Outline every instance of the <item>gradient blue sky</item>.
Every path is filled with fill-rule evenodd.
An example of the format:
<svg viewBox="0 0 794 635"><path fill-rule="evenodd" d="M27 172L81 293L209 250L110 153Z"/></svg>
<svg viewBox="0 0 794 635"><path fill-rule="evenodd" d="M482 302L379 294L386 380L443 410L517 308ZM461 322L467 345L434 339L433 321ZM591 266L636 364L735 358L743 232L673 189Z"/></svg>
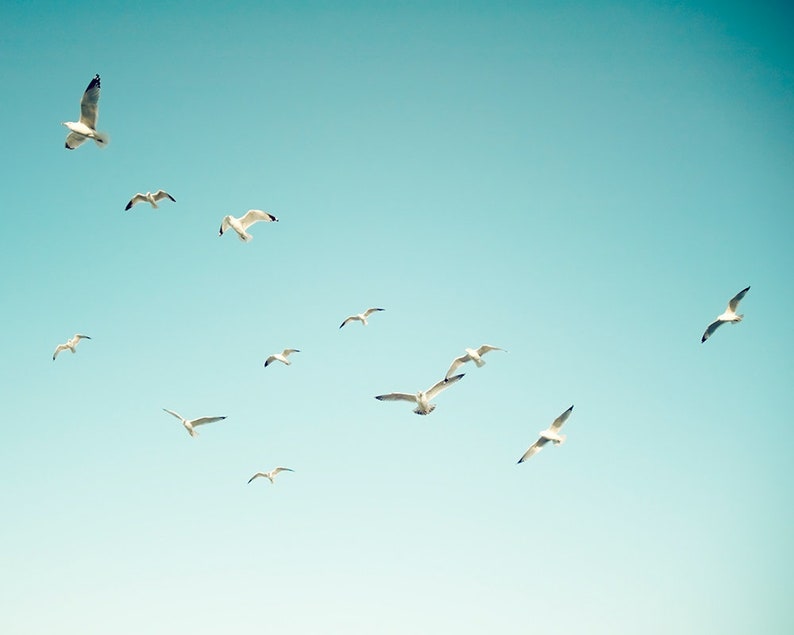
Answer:
<svg viewBox="0 0 794 635"><path fill-rule="evenodd" d="M3 440L0 444L0 632L14 634L318 633L781 634L794 632L793 431L789 408L794 382L793 269L794 63L791 11L782 3L664 2L290 2L224 4L99 2L3 4L1 115L7 125L3 183ZM408 404L377 402L374 394L428 388L463 349L484 343L505 347L438 398L434 414L417 418ZM102 75L99 128L111 134L110 147L64 150L65 121L77 118L80 95L95 73ZM216 234L223 215L266 208L281 222L253 227L251 244ZM536 434L573 403L567 443L515 465ZM732 295L749 284L742 325L724 327L703 345L699 336ZM227 415L192 440L163 407L191 416ZM178 201L122 211L132 194L163 187ZM266 355L286 347L300 348L291 366L261 367ZM77 331L94 338L52 362L52 350ZM368 326L337 327L345 315L382 305ZM245 485L252 473L282 464L296 472Z"/></svg>

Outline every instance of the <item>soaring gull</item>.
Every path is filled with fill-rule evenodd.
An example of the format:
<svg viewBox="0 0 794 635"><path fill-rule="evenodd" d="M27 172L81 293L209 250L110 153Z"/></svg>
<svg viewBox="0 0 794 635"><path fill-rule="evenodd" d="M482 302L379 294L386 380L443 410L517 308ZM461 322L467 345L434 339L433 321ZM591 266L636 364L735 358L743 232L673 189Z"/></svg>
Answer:
<svg viewBox="0 0 794 635"><path fill-rule="evenodd" d="M76 148L89 139L93 139L99 147L104 147L110 142L107 133L96 131L96 123L98 115L98 102L100 94L100 78L98 73L90 82L81 99L81 114L78 122L63 122L62 125L66 126L70 132L67 136L64 147L71 150Z"/></svg>
<svg viewBox="0 0 794 635"><path fill-rule="evenodd" d="M750 285L735 295L729 302L725 312L718 316L715 321L708 326L701 339L701 343L705 342L716 330L719 327L726 322L737 323L743 319L744 315L735 313L740 302L749 290Z"/></svg>
<svg viewBox="0 0 794 635"><path fill-rule="evenodd" d="M153 193L148 191L144 194L140 193L136 193L127 204L124 211L130 210L135 205L140 202L149 202L154 209L158 208L157 201L167 198L174 202L177 202L169 193L161 189L160 189Z"/></svg>
<svg viewBox="0 0 794 635"><path fill-rule="evenodd" d="M538 440L533 444L529 448L519 460L518 463L522 463L540 451L546 443L550 441L555 445L560 445L565 441L566 435L559 434L559 430L571 414L573 405L554 420L549 428L540 432Z"/></svg>
<svg viewBox="0 0 794 635"><path fill-rule="evenodd" d="M271 222L278 222L278 219L270 213L259 210L252 209L240 218L236 218L230 215L225 216L222 221L219 232L219 236L222 236L229 228L233 229L244 242L249 242L253 237L247 233L247 229L255 223L260 221Z"/></svg>
<svg viewBox="0 0 794 635"><path fill-rule="evenodd" d="M226 416L206 417L202 417L190 420L186 419L177 413L169 409L163 408L164 411L172 415L180 420L185 428L192 437L198 436L198 432L194 430L194 427L205 424L220 421L226 418Z"/></svg>
<svg viewBox="0 0 794 635"><path fill-rule="evenodd" d="M361 322L365 327L368 323L367 318L371 315L376 312L385 311L381 308L377 308L373 307L368 309L362 313L350 316L345 319L339 327L340 329L350 322L357 320Z"/></svg>
<svg viewBox="0 0 794 635"><path fill-rule="evenodd" d="M279 361L287 365L291 365L291 362L287 358L290 354L301 351L298 349L284 349L281 353L277 353L269 356L264 363L265 368L266 367L275 361Z"/></svg>
<svg viewBox="0 0 794 635"><path fill-rule="evenodd" d="M253 475L248 481L249 484L258 477L262 477L267 478L273 485L274 481L274 477L279 473L283 471L287 471L294 472L292 469L284 467L279 466L268 472L258 472Z"/></svg>
<svg viewBox="0 0 794 635"><path fill-rule="evenodd" d="M71 339L67 340L67 342L63 344L59 344L56 348L53 355L52 359L54 361L60 352L64 350L70 350L74 354L77 345L81 339L91 339L91 337L85 335L79 334L75 334Z"/></svg>
<svg viewBox="0 0 794 635"><path fill-rule="evenodd" d="M392 393L376 396L375 398L382 401L408 401L418 404L413 412L420 415L428 415L436 408L435 404L429 403L436 395L461 379L465 374L460 374L455 376L441 380L425 391L420 391L414 394L404 393Z"/></svg>
<svg viewBox="0 0 794 635"><path fill-rule="evenodd" d="M481 367L486 364L482 357L487 352L496 350L503 351L504 349L485 344L476 349L467 348L465 349L465 354L454 359L446 374L446 377L450 377L460 366L469 361L474 361L477 367Z"/></svg>

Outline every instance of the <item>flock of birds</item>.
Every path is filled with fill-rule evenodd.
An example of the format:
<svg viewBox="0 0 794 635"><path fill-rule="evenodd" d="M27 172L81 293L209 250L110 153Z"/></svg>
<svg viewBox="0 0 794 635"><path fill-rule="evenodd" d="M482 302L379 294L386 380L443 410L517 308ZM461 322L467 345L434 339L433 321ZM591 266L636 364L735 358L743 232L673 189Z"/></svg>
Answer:
<svg viewBox="0 0 794 635"><path fill-rule="evenodd" d="M437 406L430 401L463 378L465 374L454 374L464 363L473 362L478 368L486 364L482 356L493 351L505 351L498 347L485 344L476 349L466 348L464 354L454 359L444 377L427 389L415 393L395 392L375 396L379 401L406 401L415 405L413 412L419 415L427 415L433 412ZM98 73L90 82L81 99L79 122L63 122L69 131L64 145L68 149L73 150L89 140L93 140L102 149L109 143L109 135L96 129L100 91L100 78ZM278 222L275 216L262 210L252 209L239 218L229 215L222 219L219 231L219 237L231 228L243 242L250 242L253 238L247 231L256 222ZM549 441L554 445L563 444L567 436L559 432L574 410L572 405L551 423L548 428L539 432L538 438L517 461L521 463L536 455ZM725 311L709 324L702 336L701 342L705 342L723 323L739 323L745 316L737 313L739 304L749 290L749 285L731 298ZM135 193L124 209L128 211L138 203L148 202L153 208L158 208L157 202L166 199L176 203L175 197L160 188L157 192ZM198 437L197 426L224 420L225 416L201 417L189 420L174 411L163 408L164 411L179 419L191 437ZM364 326L368 325L368 318L385 309L373 306L363 312L349 316L339 325L340 329L352 322L359 321ZM57 346L53 354L53 361L64 349L75 353L79 342L90 337L83 334L75 334L72 338ZM291 347L266 357L265 367L277 361L290 366L289 356L300 351ZM289 468L279 466L267 472L257 472L249 479L248 484L259 477L266 478L273 484L276 475L284 471L294 472Z"/></svg>

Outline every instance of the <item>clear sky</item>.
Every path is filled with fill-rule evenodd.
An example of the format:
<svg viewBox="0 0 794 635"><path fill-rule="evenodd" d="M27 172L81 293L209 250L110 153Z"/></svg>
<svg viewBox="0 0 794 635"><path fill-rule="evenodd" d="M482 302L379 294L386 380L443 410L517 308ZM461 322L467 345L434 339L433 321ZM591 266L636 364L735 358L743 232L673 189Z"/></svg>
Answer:
<svg viewBox="0 0 794 635"><path fill-rule="evenodd" d="M789 412L794 384L794 285L794 50L792 13L783 2L334 2L289 0L216 5L148 2L3 3L1 114L6 126L3 168L3 439L0 445L0 632L12 634L332 633L783 634L794 632L794 430ZM423 390L442 377L454 357L483 343L504 347L436 399L437 411L418 418L409 404L375 401L382 392ZM65 121L77 119L81 94L96 72L102 80L98 127L112 137L108 148L64 149ZM573 403L565 444L515 464L540 431ZM222 218L264 208L280 222L253 226L250 244L217 232ZM723 326L703 345L700 336L736 292L749 285L742 324ZM164 407L191 417L226 415L192 439ZM123 210L134 192L168 190L178 202ZM54 347L79 331L93 338L52 361ZM298 347L291 366L262 366L269 353ZM339 323L371 305L385 308L365 326ZM272 484L249 476L278 465L294 468Z"/></svg>

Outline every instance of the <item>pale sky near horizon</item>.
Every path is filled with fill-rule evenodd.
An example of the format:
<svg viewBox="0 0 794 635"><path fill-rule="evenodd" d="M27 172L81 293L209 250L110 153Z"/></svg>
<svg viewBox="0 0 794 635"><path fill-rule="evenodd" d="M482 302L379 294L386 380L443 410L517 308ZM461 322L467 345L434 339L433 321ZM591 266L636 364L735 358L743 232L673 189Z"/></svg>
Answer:
<svg viewBox="0 0 794 635"><path fill-rule="evenodd" d="M792 11L783 3L655 2L259 2L206 6L190 3L8 3L1 8L3 77L0 112L8 127L3 200L4 432L0 450L0 632L12 634L320 633L783 634L794 632L790 590L794 584L794 432L788 408L794 384L794 335L785 318L794 312L794 51ZM376 402L377 394L423 390L442 377L453 358L483 343L504 347L435 399L436 411L419 418L408 403ZM109 147L62 147L83 91L96 72L102 77L98 127L111 135ZM217 232L222 218L254 207L270 211L280 222L254 225L250 244ZM573 403L566 443L515 464L540 431ZM724 325L703 345L700 336L736 292L749 285L739 325ZM225 415L192 439L164 407L190 417ZM132 194L160 188L177 199L123 211ZM93 338L52 361L53 349L78 331ZM366 326L339 323L370 306L384 307ZM291 365L262 366L267 355L297 347ZM295 469L270 483L249 476L279 465Z"/></svg>

